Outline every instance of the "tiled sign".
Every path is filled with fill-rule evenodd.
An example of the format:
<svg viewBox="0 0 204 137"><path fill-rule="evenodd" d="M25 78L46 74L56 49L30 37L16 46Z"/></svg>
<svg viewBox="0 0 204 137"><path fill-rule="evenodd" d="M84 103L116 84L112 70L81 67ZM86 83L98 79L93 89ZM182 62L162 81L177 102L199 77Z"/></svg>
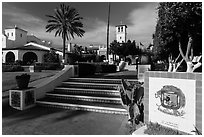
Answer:
<svg viewBox="0 0 204 137"><path fill-rule="evenodd" d="M196 111L195 106L196 108L195 99L196 95L195 94L195 80L177 79L161 78L157 78L151 77L153 78L149 78L149 121L154 122L156 122L164 126L165 126L179 130L187 133L192 134L191 130L194 130L194 125L196 124L195 115Z"/></svg>
<svg viewBox="0 0 204 137"><path fill-rule="evenodd" d="M194 131L196 126L202 133L202 73L195 73L175 72L173 73L169 72L152 71L145 72L144 83L144 113L145 123L152 122L158 123L164 126L184 132L190 134L194 134L193 129Z"/></svg>

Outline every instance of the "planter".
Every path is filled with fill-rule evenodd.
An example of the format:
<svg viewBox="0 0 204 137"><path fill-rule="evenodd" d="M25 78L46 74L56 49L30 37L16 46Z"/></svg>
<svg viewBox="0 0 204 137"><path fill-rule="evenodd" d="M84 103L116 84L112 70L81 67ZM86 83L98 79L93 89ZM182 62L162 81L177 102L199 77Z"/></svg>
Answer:
<svg viewBox="0 0 204 137"><path fill-rule="evenodd" d="M9 105L14 108L20 110L24 110L32 107L35 106L36 99L35 92L36 89L34 88L29 88L27 89L22 90L18 89L14 89L9 91Z"/></svg>
<svg viewBox="0 0 204 137"><path fill-rule="evenodd" d="M16 80L18 88L22 90L23 89L27 89L28 87L28 86L30 79L30 75L26 74L23 74L19 76L16 76Z"/></svg>

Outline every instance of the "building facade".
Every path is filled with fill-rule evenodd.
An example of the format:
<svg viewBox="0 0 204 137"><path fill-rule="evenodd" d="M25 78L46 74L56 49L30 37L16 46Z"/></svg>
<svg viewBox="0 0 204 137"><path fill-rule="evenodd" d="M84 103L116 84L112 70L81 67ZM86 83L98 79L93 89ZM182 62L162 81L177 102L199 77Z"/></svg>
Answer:
<svg viewBox="0 0 204 137"><path fill-rule="evenodd" d="M126 43L127 39L127 26L125 25L117 25L116 28L116 41L120 43Z"/></svg>
<svg viewBox="0 0 204 137"><path fill-rule="evenodd" d="M12 63L18 60L20 60L24 62L26 64L31 64L35 62L40 63L44 63L44 55L49 52L50 52L51 49L53 50L55 48L51 48L51 46L51 42L44 41L40 39L33 35L27 35L27 31L24 30L16 26L12 28L7 28L4 30L4 34L2 34L2 63ZM56 50L56 53L59 54L59 58L61 59L62 53L61 51Z"/></svg>

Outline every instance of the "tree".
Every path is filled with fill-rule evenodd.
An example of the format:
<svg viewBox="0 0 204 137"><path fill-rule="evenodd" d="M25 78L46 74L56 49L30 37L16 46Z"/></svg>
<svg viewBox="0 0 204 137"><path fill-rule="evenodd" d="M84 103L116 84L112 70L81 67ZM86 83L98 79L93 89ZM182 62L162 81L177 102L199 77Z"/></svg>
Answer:
<svg viewBox="0 0 204 137"><path fill-rule="evenodd" d="M136 45L135 41L131 42L129 39L126 43L120 43L115 40L110 44L110 53L117 55L121 57L127 58L125 57L129 55L130 55L134 56L132 55L137 55L139 53L139 49L135 47L137 46Z"/></svg>
<svg viewBox="0 0 204 137"><path fill-rule="evenodd" d="M202 41L202 2L166 2L164 3L160 3L158 9L158 19L154 36L154 43L153 52L159 57L164 59L169 62L169 71L176 71L178 67L179 67L183 60L187 63L187 72L193 72L197 68L201 66L201 62L200 61L201 57ZM196 62L196 64L193 63Z"/></svg>
<svg viewBox="0 0 204 137"><path fill-rule="evenodd" d="M72 37L74 40L74 36L76 35L80 37L82 37L85 32L82 28L83 28L83 24L81 22L82 17L80 17L78 12L76 9L69 6L67 6L63 4L61 4L59 8L55 9L55 11L54 15L45 15L51 19L49 21L48 19L48 24L46 26L46 32L49 32L56 31L55 34L55 36L62 36L63 42L63 60L65 60L65 46L66 40L71 40Z"/></svg>
<svg viewBox="0 0 204 137"><path fill-rule="evenodd" d="M54 50L50 50L50 52L45 54L44 57L44 62L53 63L59 63L59 55L55 53L55 51Z"/></svg>

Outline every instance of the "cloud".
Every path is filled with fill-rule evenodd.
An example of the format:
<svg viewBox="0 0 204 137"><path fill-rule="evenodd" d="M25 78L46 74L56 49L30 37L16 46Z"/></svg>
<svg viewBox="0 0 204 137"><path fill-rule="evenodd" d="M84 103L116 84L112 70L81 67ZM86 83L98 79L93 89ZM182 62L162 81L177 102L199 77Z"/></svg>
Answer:
<svg viewBox="0 0 204 137"><path fill-rule="evenodd" d="M86 19L86 24L85 22L84 28L89 28L84 30L86 31L83 37L81 38L77 38L77 37L73 40L72 41L72 42L86 44L106 44L107 38L107 22L102 21L97 18L95 19L90 18ZM109 30L110 34L112 35L115 29L115 27L110 25ZM113 39L111 35L110 37Z"/></svg>
<svg viewBox="0 0 204 137"><path fill-rule="evenodd" d="M60 37L56 37L54 36L55 32L50 33L46 33L45 27L47 23L47 21L39 17L35 16L31 14L25 10L17 8L13 6L8 3L3 3L2 11L2 19L7 21L11 23L9 24L15 25L15 24L22 28L23 29L27 30L29 34L33 34L41 39L48 40L52 41L53 45L57 47L62 45L62 38ZM147 45L151 42L152 42L152 35L154 32L156 24L156 16L157 18L156 9L155 11L157 3L148 3L146 4L140 8L135 9L127 15L128 24L127 33L127 39L134 40L136 40L136 42L141 42ZM107 22L101 20L97 18L88 18L84 17L82 21L84 25L85 35L81 38L80 38L76 36L74 40L69 41L73 43L78 43L82 45L98 44L102 44L106 45L107 37ZM115 26L110 25L110 38L109 42L112 42L115 38Z"/></svg>
<svg viewBox="0 0 204 137"><path fill-rule="evenodd" d="M39 38L43 40L48 40L52 41L53 44L58 45L62 45L61 38L57 37L54 36L54 33L46 33L46 31L45 27L47 23L47 21L42 19L38 17L28 13L26 10L20 9L10 5L11 4L5 3L4 2L3 9L3 13L2 11L3 19L7 22L9 22L12 26L16 25L25 30L28 31L28 34L33 34ZM9 26L4 26L7 27Z"/></svg>
<svg viewBox="0 0 204 137"><path fill-rule="evenodd" d="M129 39L135 40L137 42L141 42L147 44L148 44L152 42L152 34L153 34L155 30L157 14L156 11L157 3L149 3L142 8L136 9L131 12L128 17L130 24L128 27L128 35Z"/></svg>
<svg viewBox="0 0 204 137"><path fill-rule="evenodd" d="M127 19L129 23L127 30L127 39L134 40L139 43L140 42L141 42L146 45L147 45L152 42L152 34L153 34L155 30L157 14L156 11L157 3L148 3L139 8L135 9L127 15ZM90 19L85 19L85 27L86 29L88 26L92 26L85 33L83 38L77 38L72 42L78 43L76 42L83 43L98 43L106 45L107 37L107 22L102 21L98 19L94 19L88 18ZM109 42L112 42L115 38L115 26L110 26L110 38Z"/></svg>

